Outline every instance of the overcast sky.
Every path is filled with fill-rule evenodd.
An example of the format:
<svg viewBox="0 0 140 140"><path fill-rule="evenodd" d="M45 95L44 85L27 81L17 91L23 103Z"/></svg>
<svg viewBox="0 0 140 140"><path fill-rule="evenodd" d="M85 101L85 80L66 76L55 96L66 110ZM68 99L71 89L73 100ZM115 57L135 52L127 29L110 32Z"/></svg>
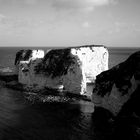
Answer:
<svg viewBox="0 0 140 140"><path fill-rule="evenodd" d="M73 46L91 44L102 44L107 46L132 47L140 47L140 0L0 0L0 46Z"/></svg>

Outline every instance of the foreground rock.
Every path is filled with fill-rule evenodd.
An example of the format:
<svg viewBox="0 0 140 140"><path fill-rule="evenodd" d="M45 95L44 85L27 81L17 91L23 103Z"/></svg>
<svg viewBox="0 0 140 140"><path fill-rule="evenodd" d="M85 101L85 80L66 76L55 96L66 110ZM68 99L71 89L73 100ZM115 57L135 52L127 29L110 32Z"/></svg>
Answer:
<svg viewBox="0 0 140 140"><path fill-rule="evenodd" d="M89 46L84 46L71 48L61 49L50 50L46 53L45 57L43 51L31 50L23 50L18 52L16 56L15 63L17 69L18 75L18 82L26 86L26 88L29 88L38 90L46 88L59 89L59 88L63 89L68 92L78 94L82 94L86 93L86 89L87 83L90 83L95 81L97 75L104 71L108 69L108 53L107 49L103 46L97 46L93 45Z"/></svg>
<svg viewBox="0 0 140 140"><path fill-rule="evenodd" d="M131 114L135 113L140 115L139 107L140 105L140 51L133 54L124 62L118 65L107 71L103 72L99 75L97 77L95 84L95 88L93 89L92 100L96 107L101 107L108 110L115 116L116 116L119 114L128 113L126 114Z"/></svg>

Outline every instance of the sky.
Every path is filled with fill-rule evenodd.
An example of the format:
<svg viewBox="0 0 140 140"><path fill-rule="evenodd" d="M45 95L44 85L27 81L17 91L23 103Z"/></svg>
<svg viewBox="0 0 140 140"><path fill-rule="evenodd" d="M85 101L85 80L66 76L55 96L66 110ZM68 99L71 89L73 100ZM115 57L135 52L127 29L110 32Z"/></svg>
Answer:
<svg viewBox="0 0 140 140"><path fill-rule="evenodd" d="M0 46L57 46L63 47L66 46L76 46L83 45L100 44L111 47L140 47L140 0L0 0Z"/></svg>

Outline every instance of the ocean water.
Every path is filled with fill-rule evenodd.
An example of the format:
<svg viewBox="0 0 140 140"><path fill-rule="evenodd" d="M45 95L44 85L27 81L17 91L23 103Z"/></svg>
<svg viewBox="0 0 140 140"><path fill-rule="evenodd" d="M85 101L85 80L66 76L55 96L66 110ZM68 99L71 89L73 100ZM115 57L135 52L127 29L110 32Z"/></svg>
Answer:
<svg viewBox="0 0 140 140"><path fill-rule="evenodd" d="M111 140L115 139L117 140L122 138L127 139L132 139L136 137L134 130L134 126L133 126L128 123L119 124L114 126L110 123L103 120L106 116L100 113L97 116L93 111L93 107L90 102L82 101L78 101L71 104L65 103L53 103L37 104L33 104L28 101L24 98L24 94L20 91L18 91L1 87L0 90L0 140ZM110 57L109 58L109 66L110 68L123 61L127 59L130 54L138 50L138 48L109 48ZM15 55L17 51L24 48L0 48L0 68L8 67L13 68L14 64ZM43 49L48 49L47 47ZM140 131L139 129L136 131Z"/></svg>

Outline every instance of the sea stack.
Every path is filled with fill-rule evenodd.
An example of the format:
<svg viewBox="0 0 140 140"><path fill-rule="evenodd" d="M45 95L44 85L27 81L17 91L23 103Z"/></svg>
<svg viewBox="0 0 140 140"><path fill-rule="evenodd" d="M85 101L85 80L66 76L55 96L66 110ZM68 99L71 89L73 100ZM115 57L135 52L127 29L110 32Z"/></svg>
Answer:
<svg viewBox="0 0 140 140"><path fill-rule="evenodd" d="M68 48L60 49L53 49L46 52L44 56L44 51L38 51L38 55L33 55L34 53L37 54L37 50L24 50L17 52L16 56L15 63L18 73L18 81L22 84L29 88L36 89L42 89L47 88L56 89L63 88L65 91L76 94L82 94L86 93L86 89L87 83L94 83L95 80L97 75L106 70L108 70L108 51L106 47L101 45L90 45L88 46L84 46Z"/></svg>
<svg viewBox="0 0 140 140"><path fill-rule="evenodd" d="M133 54L125 61L116 66L111 69L107 71L103 72L96 77L95 86L94 90L93 88L92 100L95 106L97 107L101 107L108 110L109 111L115 116L119 115L117 114L130 113L140 113L139 108L138 110L140 103L140 78L140 51Z"/></svg>

